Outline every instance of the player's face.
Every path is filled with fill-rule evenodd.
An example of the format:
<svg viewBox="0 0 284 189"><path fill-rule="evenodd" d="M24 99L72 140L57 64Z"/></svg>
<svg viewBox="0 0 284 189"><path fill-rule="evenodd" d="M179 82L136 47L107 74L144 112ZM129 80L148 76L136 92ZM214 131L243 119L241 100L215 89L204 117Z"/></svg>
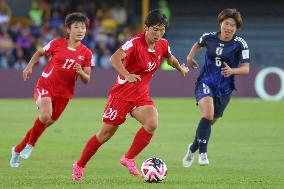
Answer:
<svg viewBox="0 0 284 189"><path fill-rule="evenodd" d="M146 25L145 29L146 33L145 32L147 39L148 37L148 40L154 43L155 42L161 39L163 36L165 32L165 26L163 25L155 25L148 27Z"/></svg>
<svg viewBox="0 0 284 189"><path fill-rule="evenodd" d="M75 23L71 24L71 27L67 29L68 34L69 32L70 39L77 41L81 41L85 36L86 32L86 25L84 23L80 22L73 22Z"/></svg>
<svg viewBox="0 0 284 189"><path fill-rule="evenodd" d="M223 20L221 24L220 23L221 32L221 36L226 39L232 39L232 38L235 33L237 29L236 21L232 18L228 18L224 20Z"/></svg>

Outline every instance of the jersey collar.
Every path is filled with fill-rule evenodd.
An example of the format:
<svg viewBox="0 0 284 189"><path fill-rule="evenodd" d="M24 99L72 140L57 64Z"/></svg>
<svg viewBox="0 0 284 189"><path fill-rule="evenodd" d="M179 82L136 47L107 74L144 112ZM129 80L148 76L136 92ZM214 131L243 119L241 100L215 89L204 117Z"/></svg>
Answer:
<svg viewBox="0 0 284 189"><path fill-rule="evenodd" d="M218 36L221 32L222 31L218 31L217 33L216 31L216 38L220 41L218 42L225 43L229 43L233 41L236 35L234 34L231 40L227 41L220 40Z"/></svg>

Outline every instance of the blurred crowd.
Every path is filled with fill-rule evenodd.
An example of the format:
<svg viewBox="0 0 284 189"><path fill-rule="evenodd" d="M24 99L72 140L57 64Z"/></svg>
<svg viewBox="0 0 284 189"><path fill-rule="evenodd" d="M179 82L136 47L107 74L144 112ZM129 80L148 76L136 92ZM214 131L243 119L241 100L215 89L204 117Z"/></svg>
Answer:
<svg viewBox="0 0 284 189"><path fill-rule="evenodd" d="M43 0L31 1L31 5L27 17L18 19L13 17L13 13L7 1L1 0L0 7L0 69L10 69L12 68L20 70L24 69L34 52L46 44L53 39L64 36L65 32L64 25L64 19L67 14L74 11L80 11L86 14L90 20L90 26L83 43L92 50L96 67L103 68L107 68L111 67L109 60L112 53L125 41L135 34L139 32L139 26L132 26L128 23L129 15L123 3L119 1L106 1L108 2L101 1L97 2L85 0L76 1L70 1L66 0L56 1ZM47 64L48 58L42 57L39 62L39 65L44 66Z"/></svg>

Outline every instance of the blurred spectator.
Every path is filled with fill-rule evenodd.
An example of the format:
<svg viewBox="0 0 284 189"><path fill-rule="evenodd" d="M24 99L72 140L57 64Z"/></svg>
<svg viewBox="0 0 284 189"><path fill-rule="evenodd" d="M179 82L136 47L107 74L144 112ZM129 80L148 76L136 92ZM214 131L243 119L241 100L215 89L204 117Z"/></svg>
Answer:
<svg viewBox="0 0 284 189"><path fill-rule="evenodd" d="M4 52L0 52L0 68L2 69L6 69L11 67L12 63L13 59L14 61L12 51L2 51Z"/></svg>
<svg viewBox="0 0 284 189"><path fill-rule="evenodd" d="M167 0L160 0L159 3L159 7L162 13L165 14L168 19L168 22L170 22L170 18L171 14L170 7L169 9ZM168 64L166 59L165 58L162 62L161 67L161 69L166 70L174 70L174 68ZM164 38L167 38L167 33L165 33Z"/></svg>
<svg viewBox="0 0 284 189"><path fill-rule="evenodd" d="M102 19L101 23L103 28L105 29L103 30L107 33L115 33L116 31L117 25L118 27L118 22L114 19L113 18L110 12L107 12Z"/></svg>
<svg viewBox="0 0 284 189"><path fill-rule="evenodd" d="M31 21L30 26L30 31L32 36L36 38L38 38L40 36L41 28L33 21Z"/></svg>
<svg viewBox="0 0 284 189"><path fill-rule="evenodd" d="M162 13L165 14L168 19L168 23L170 21L171 11L169 7L168 8L168 4L167 0L160 0L159 3L159 7Z"/></svg>
<svg viewBox="0 0 284 189"><path fill-rule="evenodd" d="M0 25L7 24L8 24L12 17L12 12L6 0L1 0L0 5Z"/></svg>
<svg viewBox="0 0 284 189"><path fill-rule="evenodd" d="M117 21L119 25L125 25L127 20L127 13L125 9L121 4L122 3L117 2L111 10L112 17Z"/></svg>
<svg viewBox="0 0 284 189"><path fill-rule="evenodd" d="M137 28L131 27L133 28L127 27L125 27L122 32L119 33L117 39L120 44L121 44L127 41L128 40L137 33L139 32Z"/></svg>
<svg viewBox="0 0 284 189"><path fill-rule="evenodd" d="M51 11L51 6L49 2L49 0L39 0L39 6L40 8L43 12L43 21L48 21L50 19Z"/></svg>
<svg viewBox="0 0 284 189"><path fill-rule="evenodd" d="M104 48L102 52L102 54L100 62L100 67L102 68L106 68L104 69L109 68L110 68L112 67L110 63L110 58L112 54L111 53L109 49L108 48Z"/></svg>
<svg viewBox="0 0 284 189"><path fill-rule="evenodd" d="M14 44L13 41L8 32L8 30L7 26L1 26L0 29L0 50L10 50L14 48Z"/></svg>
<svg viewBox="0 0 284 189"><path fill-rule="evenodd" d="M41 26L43 21L43 10L40 9L37 1L33 1L31 5L31 8L29 12L29 16L33 22L34 22L36 26Z"/></svg>
<svg viewBox="0 0 284 189"><path fill-rule="evenodd" d="M90 25L85 38L82 42L91 49L93 50L93 57L98 68L110 68L109 59L111 54L115 52L118 47L136 33L132 27L127 26L127 13L123 4L116 1L109 1L73 0L72 1L66 0L55 1L45 0L32 0L30 11L27 13L29 18L22 19L11 18L11 10L5 0L0 0L0 69L12 68L17 69L23 69L30 57L37 49L41 48L53 39L61 37L65 35L64 22L65 15L72 11L80 11L85 13L90 19ZM39 61L39 65L44 67L48 61L44 56ZM12 19L11 23L8 21Z"/></svg>
<svg viewBox="0 0 284 189"><path fill-rule="evenodd" d="M10 35L9 36L7 25L2 25L0 28L0 67L1 69L5 69L9 68L12 63L12 53L15 46L15 45Z"/></svg>
<svg viewBox="0 0 284 189"><path fill-rule="evenodd" d="M9 27L9 34L11 37L14 43L15 42L16 42L17 37L20 35L21 35L21 30L23 29L21 24L20 22L16 22L15 24Z"/></svg>
<svg viewBox="0 0 284 189"><path fill-rule="evenodd" d="M22 70L27 66L27 62L24 58L24 54L22 49L21 48L17 48L16 51L16 60L14 64L14 68L18 70Z"/></svg>
<svg viewBox="0 0 284 189"><path fill-rule="evenodd" d="M21 35L17 37L16 41L16 45L18 48L22 48L24 53L23 52L25 60L29 60L30 58L31 53L34 51L34 48L32 36L31 37L29 28L27 28L23 30Z"/></svg>
<svg viewBox="0 0 284 189"><path fill-rule="evenodd" d="M109 7L107 3L106 2L102 2L100 7L98 9L96 13L96 17L99 19L102 19L107 17L106 15L112 14L111 13L108 7Z"/></svg>
<svg viewBox="0 0 284 189"><path fill-rule="evenodd" d="M49 26L52 28L58 28L64 25L64 20L58 11L56 10L57 11L53 11L52 14L51 19L49 21Z"/></svg>

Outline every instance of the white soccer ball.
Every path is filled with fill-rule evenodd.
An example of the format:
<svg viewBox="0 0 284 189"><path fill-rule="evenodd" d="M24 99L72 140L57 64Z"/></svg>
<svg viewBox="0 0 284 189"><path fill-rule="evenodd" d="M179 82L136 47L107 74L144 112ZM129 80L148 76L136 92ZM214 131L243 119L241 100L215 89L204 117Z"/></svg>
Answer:
<svg viewBox="0 0 284 189"><path fill-rule="evenodd" d="M167 172L167 167L166 165L160 158L156 157L151 157L153 158L148 158L148 159L144 161L141 167L141 175L144 180L145 181L151 183L158 183L162 181L166 178Z"/></svg>

